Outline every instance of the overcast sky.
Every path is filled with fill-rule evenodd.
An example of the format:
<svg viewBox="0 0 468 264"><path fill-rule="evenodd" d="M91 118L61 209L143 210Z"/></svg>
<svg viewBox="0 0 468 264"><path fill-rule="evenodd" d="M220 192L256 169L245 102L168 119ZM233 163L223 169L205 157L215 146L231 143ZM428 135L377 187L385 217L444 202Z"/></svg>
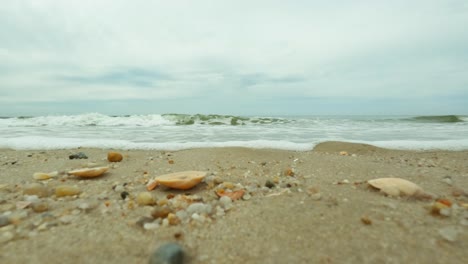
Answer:
<svg viewBox="0 0 468 264"><path fill-rule="evenodd" d="M276 1L272 0L226 1L79 0L2 0L0 7L0 116L85 113L98 112L109 114L183 113L258 114L468 114L468 0L364 0L360 1L330 0Z"/></svg>

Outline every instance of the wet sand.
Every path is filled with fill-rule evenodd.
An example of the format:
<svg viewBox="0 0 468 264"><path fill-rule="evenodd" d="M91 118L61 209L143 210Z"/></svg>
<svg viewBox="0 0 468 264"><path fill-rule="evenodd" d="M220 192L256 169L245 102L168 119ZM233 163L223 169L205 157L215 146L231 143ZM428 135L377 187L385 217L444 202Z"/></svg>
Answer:
<svg viewBox="0 0 468 264"><path fill-rule="evenodd" d="M300 152L279 150L236 148L216 148L175 151L118 150L125 158L119 163L107 162L108 149L38 150L0 150L0 214L15 220L0 228L0 263L147 263L152 252L165 242L177 242L185 248L187 263L461 263L468 259L468 151L402 151L383 149L366 145L337 142L320 143L313 151ZM151 217L151 211L159 205L143 206L135 204L135 198L139 192L145 191L145 181L159 175L186 170L206 171L217 180L216 184L232 183L236 188L251 190L248 198L235 201L223 216L214 214L207 216L203 223L192 219L185 223L146 229L137 223L143 217ZM81 194L73 197L58 198L53 195L41 199L50 206L46 212L36 212L23 202L27 198L23 193L26 185L37 181L32 178L33 173L59 171L59 176L43 182L50 190L65 184L79 187ZM365 181L382 177L398 177L414 182L433 195L435 199L424 200L407 197L389 197L370 187ZM212 184L201 183L189 191L175 191L161 186L151 192L157 201L180 195L215 206L219 203ZM91 164L111 166L109 172L98 178L84 179L66 175L67 171ZM431 214L431 206L438 197L453 203L445 215ZM69 155L84 152L89 158L69 160ZM272 189L264 187L267 179L276 184ZM126 201L121 198L122 189L130 194ZM83 203L90 205L89 209L79 209Z"/></svg>

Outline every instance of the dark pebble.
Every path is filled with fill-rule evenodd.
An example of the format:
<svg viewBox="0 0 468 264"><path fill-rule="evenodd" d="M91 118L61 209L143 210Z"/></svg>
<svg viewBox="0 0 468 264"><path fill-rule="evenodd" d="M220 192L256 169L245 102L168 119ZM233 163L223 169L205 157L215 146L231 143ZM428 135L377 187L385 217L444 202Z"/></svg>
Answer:
<svg viewBox="0 0 468 264"><path fill-rule="evenodd" d="M80 153L73 154L69 156L69 159L88 159L88 157L82 152L78 152Z"/></svg>
<svg viewBox="0 0 468 264"><path fill-rule="evenodd" d="M123 193L122 191L120 195L123 200L125 200L127 196L128 198L129 194L127 191L123 191Z"/></svg>
<svg viewBox="0 0 468 264"><path fill-rule="evenodd" d="M179 245L175 243L167 243L158 248L151 256L149 262L149 264L183 264L184 262L184 253L183 248Z"/></svg>
<svg viewBox="0 0 468 264"><path fill-rule="evenodd" d="M275 185L273 181L269 180L267 180L265 184L265 186L271 189L271 188L275 187Z"/></svg>

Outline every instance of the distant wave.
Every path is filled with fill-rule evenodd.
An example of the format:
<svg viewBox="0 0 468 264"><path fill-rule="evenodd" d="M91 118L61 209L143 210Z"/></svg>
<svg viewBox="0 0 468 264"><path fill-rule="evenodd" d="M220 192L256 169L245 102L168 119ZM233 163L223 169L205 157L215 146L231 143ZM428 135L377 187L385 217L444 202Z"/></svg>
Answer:
<svg viewBox="0 0 468 264"><path fill-rule="evenodd" d="M26 127L59 126L72 127L94 126L115 127L121 126L144 127L152 127L164 125L180 125L184 126L195 125L205 125L214 126L225 125L229 126L248 125L258 125L278 123L288 123L292 119L282 118L260 117L249 117L229 115L223 115L211 114L207 115L201 114L178 114L174 113L166 114L135 115L115 116L111 116L98 113L87 113L89 114L71 115L56 115L32 117L17 117L0 119L0 125L19 127L17 126Z"/></svg>
<svg viewBox="0 0 468 264"><path fill-rule="evenodd" d="M260 124L283 123L288 122L288 119L282 118L256 117L247 117L230 115L226 115L208 114L210 115L198 114L193 115L185 114L164 114L161 116L168 120L173 121L177 125L191 125L195 124L208 125L234 125L232 126L251 124Z"/></svg>
<svg viewBox="0 0 468 264"><path fill-rule="evenodd" d="M440 116L418 116L410 118L404 119L402 120L409 121L427 123L451 123L466 122L466 118L462 116L452 115L442 115Z"/></svg>

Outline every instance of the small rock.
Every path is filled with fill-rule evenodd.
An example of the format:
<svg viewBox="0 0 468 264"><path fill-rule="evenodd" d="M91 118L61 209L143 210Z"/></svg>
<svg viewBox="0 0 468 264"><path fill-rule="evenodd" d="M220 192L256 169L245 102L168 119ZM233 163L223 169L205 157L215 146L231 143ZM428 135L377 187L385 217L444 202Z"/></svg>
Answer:
<svg viewBox="0 0 468 264"><path fill-rule="evenodd" d="M270 188L270 189L275 187L275 183L273 181L269 180L267 180L265 184L265 187Z"/></svg>
<svg viewBox="0 0 468 264"><path fill-rule="evenodd" d="M144 216L142 217L141 217L134 223L138 226L142 228L144 228L145 224L150 223L151 223L155 220L153 218Z"/></svg>
<svg viewBox="0 0 468 264"><path fill-rule="evenodd" d="M69 215L65 215L61 217L58 220L63 224L70 224L76 217L77 216Z"/></svg>
<svg viewBox="0 0 468 264"><path fill-rule="evenodd" d="M152 264L180 264L184 263L184 256L185 254L183 248L179 245L175 243L168 243L163 245L158 249L151 255L149 263Z"/></svg>
<svg viewBox="0 0 468 264"><path fill-rule="evenodd" d="M23 194L30 195L35 195L38 197L47 197L50 195L50 191L47 186L44 185L39 183L32 183L24 186L23 190Z"/></svg>
<svg viewBox="0 0 468 264"><path fill-rule="evenodd" d="M123 160L123 158L122 154L121 154L117 152L108 152L107 158L109 162L119 162Z"/></svg>
<svg viewBox="0 0 468 264"><path fill-rule="evenodd" d="M242 198L242 199L246 201L251 199L251 195L247 193L243 195Z"/></svg>
<svg viewBox="0 0 468 264"><path fill-rule="evenodd" d="M157 207L159 208L155 208L151 213L152 217L156 219L159 218L165 218L172 212L169 209L164 207L165 208Z"/></svg>
<svg viewBox="0 0 468 264"><path fill-rule="evenodd" d="M69 159L88 159L88 157L82 152L78 152L80 153L73 154L69 156Z"/></svg>
<svg viewBox="0 0 468 264"><path fill-rule="evenodd" d="M158 228L159 228L160 224L159 226L159 223L153 222L151 223L145 223L143 224L143 228L146 230L154 230Z"/></svg>
<svg viewBox="0 0 468 264"><path fill-rule="evenodd" d="M151 193L149 192L142 192L137 195L137 203L140 205L153 205L155 202Z"/></svg>
<svg viewBox="0 0 468 264"><path fill-rule="evenodd" d="M4 215L1 215L0 218L0 227L6 226L6 225L10 224L10 220L8 216Z"/></svg>
<svg viewBox="0 0 468 264"><path fill-rule="evenodd" d="M443 178L442 181L451 186L453 185L453 181L451 177L449 176L447 176Z"/></svg>
<svg viewBox="0 0 468 264"><path fill-rule="evenodd" d="M48 211L49 207L47 203L43 201L39 201L32 204L31 206L34 212L38 213Z"/></svg>
<svg viewBox="0 0 468 264"><path fill-rule="evenodd" d="M120 195L123 200L125 200L129 195L130 194L126 191L123 191L123 193L122 191Z"/></svg>
<svg viewBox="0 0 468 264"><path fill-rule="evenodd" d="M220 203L224 209L228 209L232 206L232 202L231 198L227 197L229 196L224 196L219 199Z"/></svg>
<svg viewBox="0 0 468 264"><path fill-rule="evenodd" d="M285 170L284 173L285 176L289 176L291 177L295 175L295 173L293 169L291 168L289 168Z"/></svg>
<svg viewBox="0 0 468 264"><path fill-rule="evenodd" d="M459 233L456 227L454 226L450 226L446 227L439 229L439 234L446 240L450 242L454 242L457 240L458 234Z"/></svg>
<svg viewBox="0 0 468 264"><path fill-rule="evenodd" d="M171 213L167 216L167 220L168 220L170 225L176 225L180 223L181 221L175 214Z"/></svg>
<svg viewBox="0 0 468 264"><path fill-rule="evenodd" d="M14 234L12 232L8 231L7 232L3 232L0 236L0 244L2 244L8 242L14 238ZM177 263L179 263L178 261ZM180 263L182 263L181 261Z"/></svg>
<svg viewBox="0 0 468 264"><path fill-rule="evenodd" d="M75 186L66 185L62 185L55 188L55 194L57 197L72 196L79 194L81 192L79 188Z"/></svg>
<svg viewBox="0 0 468 264"><path fill-rule="evenodd" d="M205 204L201 203L194 203L190 205L186 210L188 214L192 214L196 213L201 214L210 214L212 210L212 206L210 205ZM230 197L229 200L231 200Z"/></svg>

